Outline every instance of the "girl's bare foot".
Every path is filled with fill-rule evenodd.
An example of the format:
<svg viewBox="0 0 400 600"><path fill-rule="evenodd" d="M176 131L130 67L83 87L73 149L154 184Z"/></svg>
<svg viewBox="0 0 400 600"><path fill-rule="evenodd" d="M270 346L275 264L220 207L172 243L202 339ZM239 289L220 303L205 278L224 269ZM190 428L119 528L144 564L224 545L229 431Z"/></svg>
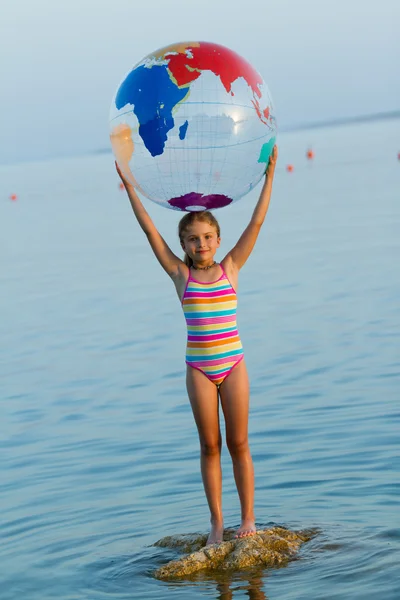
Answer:
<svg viewBox="0 0 400 600"><path fill-rule="evenodd" d="M211 519L211 531L208 537L206 545L209 545L217 543L221 543L223 540L224 527L223 522L217 521L212 521Z"/></svg>
<svg viewBox="0 0 400 600"><path fill-rule="evenodd" d="M239 538L248 537L254 535L256 532L256 528L254 519L243 519L240 528L236 531L235 538Z"/></svg>

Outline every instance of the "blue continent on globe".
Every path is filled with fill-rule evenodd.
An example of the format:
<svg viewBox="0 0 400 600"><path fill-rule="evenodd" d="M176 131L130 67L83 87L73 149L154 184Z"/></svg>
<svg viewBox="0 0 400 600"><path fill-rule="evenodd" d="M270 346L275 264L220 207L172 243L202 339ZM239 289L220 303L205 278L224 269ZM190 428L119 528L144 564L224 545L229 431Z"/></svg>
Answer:
<svg viewBox="0 0 400 600"><path fill-rule="evenodd" d="M150 68L140 66L129 73L119 88L115 101L116 106L118 110L122 109L127 105L134 105L133 111L139 121L139 134L148 150L153 157L163 153L168 132L175 126L172 112L175 106L184 99L188 92L186 88L181 89L171 80L166 65L157 65Z"/></svg>

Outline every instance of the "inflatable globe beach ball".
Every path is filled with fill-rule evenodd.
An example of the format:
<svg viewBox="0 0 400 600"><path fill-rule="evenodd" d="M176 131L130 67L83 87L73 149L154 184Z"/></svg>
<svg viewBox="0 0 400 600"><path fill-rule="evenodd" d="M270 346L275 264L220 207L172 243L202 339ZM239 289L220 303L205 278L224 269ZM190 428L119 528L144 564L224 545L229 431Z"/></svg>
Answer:
<svg viewBox="0 0 400 600"><path fill-rule="evenodd" d="M270 93L261 76L247 61L232 50L217 44L205 42L185 42L171 45L148 55L127 74L118 88L112 103L110 114L110 138L116 160L124 176L145 196L163 207L183 211L194 211L215 209L227 206L245 196L262 178L275 142L276 124Z"/></svg>

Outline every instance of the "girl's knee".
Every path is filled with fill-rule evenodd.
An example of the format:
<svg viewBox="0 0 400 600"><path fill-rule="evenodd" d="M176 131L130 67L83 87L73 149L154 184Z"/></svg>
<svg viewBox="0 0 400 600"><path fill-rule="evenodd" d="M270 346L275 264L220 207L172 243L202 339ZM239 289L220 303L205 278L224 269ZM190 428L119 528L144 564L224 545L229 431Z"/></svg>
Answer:
<svg viewBox="0 0 400 600"><path fill-rule="evenodd" d="M231 455L236 457L245 454L249 453L249 447L248 438L247 436L244 438L228 438L226 439L228 449Z"/></svg>
<svg viewBox="0 0 400 600"><path fill-rule="evenodd" d="M200 441L201 453L205 456L215 456L220 454L221 450L221 440L202 440Z"/></svg>

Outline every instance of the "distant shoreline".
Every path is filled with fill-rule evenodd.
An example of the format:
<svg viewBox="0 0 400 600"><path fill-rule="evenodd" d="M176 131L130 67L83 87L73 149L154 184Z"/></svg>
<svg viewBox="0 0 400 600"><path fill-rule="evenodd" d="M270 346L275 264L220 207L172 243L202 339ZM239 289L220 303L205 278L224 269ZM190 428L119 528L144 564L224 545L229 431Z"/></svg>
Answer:
<svg viewBox="0 0 400 600"><path fill-rule="evenodd" d="M288 126L279 128L283 132L288 132L309 129L313 129L329 127L375 121L396 119L400 118L400 110L386 112L376 113L366 115L362 115L350 117L345 117L338 119L333 119L315 122L311 122Z"/></svg>

